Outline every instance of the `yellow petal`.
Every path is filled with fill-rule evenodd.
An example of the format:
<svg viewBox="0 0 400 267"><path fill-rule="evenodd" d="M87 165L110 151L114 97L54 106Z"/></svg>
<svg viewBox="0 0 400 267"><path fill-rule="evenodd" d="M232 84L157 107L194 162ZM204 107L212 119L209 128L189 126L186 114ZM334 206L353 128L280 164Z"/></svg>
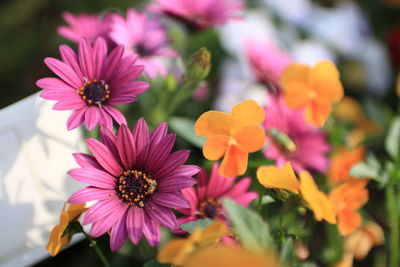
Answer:
<svg viewBox="0 0 400 267"><path fill-rule="evenodd" d="M68 220L71 221L76 220L83 212L87 210L86 206L85 208L86 203L81 203L79 204L69 204L69 206L67 210L68 216Z"/></svg>
<svg viewBox="0 0 400 267"><path fill-rule="evenodd" d="M221 158L225 153L229 143L229 137L220 135L212 137L206 141L203 147L203 153L205 158L209 160L217 160Z"/></svg>
<svg viewBox="0 0 400 267"><path fill-rule="evenodd" d="M289 85L293 83L297 83L301 84L306 87L309 87L310 83L309 82L310 80L311 68L305 64L293 63L284 69L283 73L282 73L280 81L284 91L288 88Z"/></svg>
<svg viewBox="0 0 400 267"><path fill-rule="evenodd" d="M334 63L326 60L322 60L317 63L311 70L311 81L313 88L317 93L319 98L323 98L328 100L329 102L334 103L338 102L344 95L344 91L341 83L339 79L339 73Z"/></svg>
<svg viewBox="0 0 400 267"><path fill-rule="evenodd" d="M237 145L240 149L249 153L255 152L259 150L264 146L265 142L266 139L264 130L261 127L253 125L241 129L235 136L234 139L236 141Z"/></svg>
<svg viewBox="0 0 400 267"><path fill-rule="evenodd" d="M236 124L234 118L229 114L223 112L215 111L208 111L201 115L196 122L194 126L195 131L197 135L204 137L209 138L219 135L231 136Z"/></svg>
<svg viewBox="0 0 400 267"><path fill-rule="evenodd" d="M190 253L194 250L194 245L189 241L185 239L176 239L171 241L161 248L159 252L157 257L157 261L161 263L171 263L175 265L182 265L182 264L186 259Z"/></svg>
<svg viewBox="0 0 400 267"><path fill-rule="evenodd" d="M317 221L321 221L323 219L332 224L336 224L336 218L332 206L329 201L325 194L319 190L313 179L307 171L301 171L300 174L300 190L302 195L304 199L307 203L312 211L314 212L314 216Z"/></svg>
<svg viewBox="0 0 400 267"><path fill-rule="evenodd" d="M344 236L348 235L352 233L360 227L362 220L362 219L359 213L355 211L348 209L342 209L338 214L338 229L341 235Z"/></svg>
<svg viewBox="0 0 400 267"><path fill-rule="evenodd" d="M264 121L265 117L265 112L263 108L254 101L252 100L247 100L235 105L232 109L231 114L235 120L236 122L236 128L235 132L237 132L244 128L244 127L252 125L259 125Z"/></svg>
<svg viewBox="0 0 400 267"><path fill-rule="evenodd" d="M197 241L198 245L203 246L209 246L218 242L222 236L226 236L229 232L227 227L224 223L219 221L216 221L210 225L206 228L203 231L200 237Z"/></svg>
<svg viewBox="0 0 400 267"><path fill-rule="evenodd" d="M290 162L286 162L282 168L279 168L275 166L261 166L257 171L257 177L259 182L264 186L268 188L275 188L288 190L298 195L300 186L299 182L296 177Z"/></svg>
<svg viewBox="0 0 400 267"><path fill-rule="evenodd" d="M68 244L68 238L66 237L62 237L62 235L65 229L65 227L61 225L57 225L52 229L46 248L51 256L56 256L59 252L62 247Z"/></svg>
<svg viewBox="0 0 400 267"><path fill-rule="evenodd" d="M219 171L222 176L229 177L233 177L244 174L247 168L248 157L248 153L243 151L239 149L235 146L233 145L229 145L224 158L221 164Z"/></svg>
<svg viewBox="0 0 400 267"><path fill-rule="evenodd" d="M349 122L356 123L354 124L359 124L365 120L366 118L361 106L358 101L353 98L346 96L340 101L336 107L335 112L336 117L337 117L342 120Z"/></svg>

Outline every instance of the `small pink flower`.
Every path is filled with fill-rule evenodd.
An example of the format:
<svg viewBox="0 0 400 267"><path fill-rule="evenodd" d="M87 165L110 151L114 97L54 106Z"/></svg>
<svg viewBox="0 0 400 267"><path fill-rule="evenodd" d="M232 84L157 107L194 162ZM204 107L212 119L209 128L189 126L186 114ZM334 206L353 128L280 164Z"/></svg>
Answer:
<svg viewBox="0 0 400 267"><path fill-rule="evenodd" d="M250 38L245 41L245 47L246 55L251 67L253 73L257 80L271 88L277 89L278 84L281 74L286 67L292 62L290 56L280 49L270 41L264 39L258 38Z"/></svg>
<svg viewBox="0 0 400 267"><path fill-rule="evenodd" d="M326 173L329 163L327 156L331 148L327 142L327 135L316 127L305 122L302 110L293 110L287 107L283 99L277 96L271 96L269 104L265 107L266 113L266 117L264 122L264 126L267 132L267 147L264 154L267 158L274 159L279 167L283 166L289 160L296 171L301 171L307 169L313 169L322 173ZM292 141L286 147L271 135L271 130L277 130L287 136Z"/></svg>
<svg viewBox="0 0 400 267"><path fill-rule="evenodd" d="M143 234L151 246L157 245L160 240L160 224L174 230L178 229L179 225L171 208L186 208L190 205L179 190L192 186L196 181L191 177L199 172L199 167L192 165L184 165L190 153L189 149L171 153L175 140L175 134L167 134L167 123L161 123L150 135L145 119L141 118L131 132L126 125L122 124L116 136L109 128L101 127L101 142L91 138L86 139L87 145L93 156L82 153L73 154L80 167L67 172L71 177L78 181L89 185L74 193L69 199L69 203L83 203L91 201L97 201L87 211L84 217L83 224L92 224L90 235L96 238L110 231L110 246L112 251L119 250L128 236L134 245L138 243Z"/></svg>
<svg viewBox="0 0 400 267"><path fill-rule="evenodd" d="M221 176L218 171L219 166L215 162L212 168L210 179L203 168L197 176L197 184L196 188L193 187L182 190L183 194L190 203L190 208L186 209L179 209L177 210L186 215L178 219L180 224L186 223L197 219L206 218L226 220L225 215L226 213L223 208L221 202L223 198L231 198L239 204L245 207L249 205L251 201L258 197L258 193L251 191L247 191L251 182L251 177L243 177L239 182L235 183L235 179Z"/></svg>
<svg viewBox="0 0 400 267"><path fill-rule="evenodd" d="M138 63L145 65L145 72L150 78L154 78L157 74L166 75L167 71L164 60L168 58L178 56L177 52L168 47L169 41L166 30L160 23L157 18L153 18L143 13L136 12L134 9L128 9L127 12L126 19L120 15L116 14L111 18L113 22L111 28L110 36L114 42L124 46L126 55L134 55L138 57Z"/></svg>
<svg viewBox="0 0 400 267"><path fill-rule="evenodd" d="M60 26L57 30L60 35L69 40L73 42L78 43L82 37L83 38L87 39L92 43L99 37L104 38L109 45L112 43L108 35L110 31L112 12L102 16L95 14L89 14L83 13L75 15L68 12L64 12L62 16L69 25L67 26Z"/></svg>
<svg viewBox="0 0 400 267"><path fill-rule="evenodd" d="M157 5L156 8L167 14L179 18L191 26L201 29L205 29L224 24L229 20L235 18L239 18L238 14L244 7L244 3L240 0L201 0L196 1L188 0L156 0Z"/></svg>
<svg viewBox="0 0 400 267"><path fill-rule="evenodd" d="M78 51L78 55L69 47L65 45L60 45L60 52L62 61L54 58L45 58L44 63L60 78L43 78L37 81L36 85L44 90L39 95L45 99L59 101L52 107L56 110L74 110L67 123L68 130L72 130L79 126L84 121L88 130L92 130L98 124L103 124L111 128L113 127L112 117L120 124L127 124L124 115L112 106L135 102L137 99L136 95L143 93L149 86L148 82L139 81L135 81L141 74L144 66L136 65L134 56L122 57L124 49L122 46L115 47L107 57L107 46L103 38L98 38L92 46L88 40L80 39Z"/></svg>

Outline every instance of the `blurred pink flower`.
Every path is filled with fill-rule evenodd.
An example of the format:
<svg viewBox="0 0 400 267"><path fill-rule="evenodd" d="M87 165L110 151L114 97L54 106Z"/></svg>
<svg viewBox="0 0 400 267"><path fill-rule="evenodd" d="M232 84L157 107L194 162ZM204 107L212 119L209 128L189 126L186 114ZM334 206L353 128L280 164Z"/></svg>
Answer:
<svg viewBox="0 0 400 267"><path fill-rule="evenodd" d="M207 172L202 168L197 177L197 183L196 190L194 187L183 189L182 193L190 203L190 208L186 209L177 209L180 212L186 215L177 220L181 224L203 218L219 219L226 220L224 211L221 202L223 198L231 198L239 204L243 206L248 206L254 199L258 197L258 193L251 191L247 191L251 182L251 177L245 177L236 183L234 178L221 176L218 171L219 167L217 163L214 163L210 177L208 177Z"/></svg>
<svg viewBox="0 0 400 267"><path fill-rule="evenodd" d="M124 123L119 129L116 136L109 128L101 127L101 142L91 138L86 139L87 146L94 156L82 153L73 154L80 168L72 169L68 173L73 179L88 185L71 195L68 201L72 203L83 203L91 201L97 201L87 210L82 224L92 224L90 235L94 237L98 237L110 231L110 246L112 251L119 249L128 236L134 245L139 243L143 234L151 246L156 246L160 240L160 224L174 230L178 229L179 225L171 208L184 208L189 207L189 203L179 191L184 188L190 187L196 182L191 176L199 172L199 167L192 165L184 165L190 154L190 150L182 150L171 153L176 138L175 134L167 134L167 124L163 123L156 127L150 135L146 121L141 117L132 132Z"/></svg>
<svg viewBox="0 0 400 267"><path fill-rule="evenodd" d="M331 148L327 142L327 135L316 127L312 125L307 124L304 119L302 110L293 110L287 107L283 99L276 96L271 96L269 104L265 107L266 113L266 117L264 123L265 128L267 132L267 146L264 155L268 158L276 160L276 164L280 167L289 160L296 171L301 171L307 169L313 169L325 174L327 170L329 162L327 155ZM290 139L279 142L272 132L278 130L280 135L281 133Z"/></svg>
<svg viewBox="0 0 400 267"><path fill-rule="evenodd" d="M244 3L240 0L203 0L199 1L185 0L156 0L157 6L163 12L167 14L180 19L191 26L201 29L205 29L224 24L229 20L233 18L239 18L238 12L244 8Z"/></svg>
<svg viewBox="0 0 400 267"><path fill-rule="evenodd" d="M42 78L36 82L37 86L44 90L39 95L45 99L59 101L52 107L56 110L74 110L67 123L68 130L72 130L85 121L87 130L91 130L98 124L103 124L111 128L113 127L112 117L120 124L126 124L126 120L122 113L112 106L135 102L137 99L136 95L143 93L150 85L146 82L136 80L143 71L143 65L135 65L135 58L132 56L122 58L124 48L121 46L116 46L107 57L107 45L103 38L98 38L92 46L87 39L80 39L78 50L78 56L69 46L63 45L60 46L60 52L62 61L54 58L45 58L44 63L60 78Z"/></svg>
<svg viewBox="0 0 400 267"><path fill-rule="evenodd" d="M125 55L131 54L138 57L138 63L145 66L144 72L151 78L154 78L157 74L166 75L168 70L162 61L170 57L174 57L179 56L177 52L168 47L169 41L166 30L160 23L158 19L151 17L144 13L140 13L132 9L127 10L126 20L123 16L116 14L112 17L112 22L110 36L115 43L125 46Z"/></svg>
<svg viewBox="0 0 400 267"><path fill-rule="evenodd" d="M257 80L272 89L277 89L280 76L283 71L292 61L292 60L288 54L281 50L269 40L258 38L247 38L244 43L246 55L253 73Z"/></svg>
<svg viewBox="0 0 400 267"><path fill-rule="evenodd" d="M98 37L102 37L106 40L107 44L111 45L111 41L108 35L110 31L112 12L105 15L90 14L82 13L75 15L68 12L64 12L62 16L69 25L67 26L62 26L58 27L57 32L63 37L73 42L78 43L81 38L87 38L92 44Z"/></svg>

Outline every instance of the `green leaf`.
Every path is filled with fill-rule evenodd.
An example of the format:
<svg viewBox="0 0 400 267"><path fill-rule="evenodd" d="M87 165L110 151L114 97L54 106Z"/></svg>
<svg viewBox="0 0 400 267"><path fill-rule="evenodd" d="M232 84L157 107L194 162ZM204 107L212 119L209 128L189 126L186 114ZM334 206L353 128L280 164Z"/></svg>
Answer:
<svg viewBox="0 0 400 267"><path fill-rule="evenodd" d="M370 178L379 181L381 180L380 174L381 170L381 165L374 155L371 153L367 156L365 161L354 165L350 170L350 175L351 175L358 178Z"/></svg>
<svg viewBox="0 0 400 267"><path fill-rule="evenodd" d="M181 225L181 228L187 232L192 233L194 229L199 228L205 228L214 222L212 221L214 220L207 218L203 219L201 219L187 223Z"/></svg>
<svg viewBox="0 0 400 267"><path fill-rule="evenodd" d="M292 237L288 237L285 241L282 247L282 249L280 255L280 259L282 263L289 264L291 261L293 256L294 248L294 242Z"/></svg>
<svg viewBox="0 0 400 267"><path fill-rule="evenodd" d="M172 265L168 264L162 264L153 259L149 261L144 264L143 267L169 267Z"/></svg>
<svg viewBox="0 0 400 267"><path fill-rule="evenodd" d="M229 198L225 198L223 201L224 208L228 213L234 229L237 235L245 247L250 250L255 251L264 251L272 246L272 238L269 231L269 227L267 223L263 221L261 217L256 213L250 209L244 207L239 205Z"/></svg>
<svg viewBox="0 0 400 267"><path fill-rule="evenodd" d="M175 117L171 117L169 121L169 125L173 131L174 131L180 136L190 143L194 145L199 148L202 148L204 144L205 140L205 138L203 138L195 134L194 129L194 121L191 120L186 118L174 116Z"/></svg>
<svg viewBox="0 0 400 267"><path fill-rule="evenodd" d="M397 160L399 156L400 144L400 119L398 116L392 123L388 132L388 134L385 140L385 147L390 156L395 160Z"/></svg>

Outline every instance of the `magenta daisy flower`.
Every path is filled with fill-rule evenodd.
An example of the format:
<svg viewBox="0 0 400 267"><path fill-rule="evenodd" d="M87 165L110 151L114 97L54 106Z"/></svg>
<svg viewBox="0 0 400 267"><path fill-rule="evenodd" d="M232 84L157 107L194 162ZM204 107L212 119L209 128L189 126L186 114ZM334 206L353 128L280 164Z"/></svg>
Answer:
<svg viewBox="0 0 400 267"><path fill-rule="evenodd" d="M92 43L99 37L104 38L108 44L112 43L108 35L110 31L111 20L112 12L105 15L89 14L83 13L75 15L68 12L64 12L62 16L69 25L67 26L62 26L58 27L57 32L63 37L73 42L77 43L83 38L88 39Z"/></svg>
<svg viewBox="0 0 400 267"><path fill-rule="evenodd" d="M218 171L219 167L217 163L214 163L210 177L203 168L197 176L197 186L181 190L183 194L190 203L190 208L182 209L177 209L182 213L186 215L178 219L180 224L203 218L220 219L225 221L225 212L223 209L221 202L223 198L231 198L239 204L245 206L245 207L249 205L251 201L258 197L257 192L247 191L251 182L251 177L245 177L235 184L235 179L221 176Z"/></svg>
<svg viewBox="0 0 400 267"><path fill-rule="evenodd" d="M68 174L77 181L90 185L75 192L69 199L69 203L84 203L90 201L98 201L88 209L83 220L83 224L93 224L89 234L94 237L99 237L110 230L110 247L114 251L120 248L128 236L135 245L139 242L143 234L151 246L155 246L160 240L160 224L174 230L178 229L179 225L171 208L189 208L189 203L178 190L192 186L196 181L190 176L197 174L199 170L198 166L184 165L191 151L185 150L170 153L175 141L175 134L167 134L167 124L162 122L150 135L145 119L139 119L132 133L125 124L121 125L116 135L106 127L101 127L101 142L94 139L87 139L87 145L93 156L81 153L75 154L75 159L81 168L71 170Z"/></svg>
<svg viewBox="0 0 400 267"><path fill-rule="evenodd" d="M299 110L293 110L287 107L283 99L276 96L271 96L269 104L266 107L266 117L264 122L264 126L267 132L267 146L264 155L268 158L276 160L276 164L281 167L289 160L296 171L301 171L307 169L313 169L325 174L327 170L329 162L327 155L331 148L327 142L327 135L318 128L312 125L306 123L303 117L303 111ZM285 145L279 140L279 136L285 136Z"/></svg>
<svg viewBox="0 0 400 267"><path fill-rule="evenodd" d="M185 0L156 0L157 5L156 8L171 16L176 17L191 26L200 29L205 29L224 24L229 20L233 18L239 18L238 14L244 7L244 3L240 0L203 0L199 1Z"/></svg>
<svg viewBox="0 0 400 267"><path fill-rule="evenodd" d="M250 64L251 69L254 75L258 81L266 85L272 89L277 89L277 88L281 74L286 67L292 62L291 58L270 41L258 38L250 38L245 40L245 50L247 58Z"/></svg>
<svg viewBox="0 0 400 267"><path fill-rule="evenodd" d="M144 13L137 12L133 9L128 9L127 11L126 20L123 16L115 14L112 18L112 29L110 33L110 36L115 43L125 46L125 54L138 56L138 63L145 65L145 72L150 78L154 78L157 74L166 75L167 73L167 69L164 62L167 58L179 56L177 52L168 47L169 45L169 41L166 30L160 23L158 19L149 16Z"/></svg>
<svg viewBox="0 0 400 267"><path fill-rule="evenodd" d="M59 101L52 107L56 110L74 110L67 123L68 130L76 128L84 121L88 130L92 130L97 124L102 124L112 128L112 117L120 124L127 122L121 112L114 108L115 105L127 104L137 100L136 95L140 94L146 90L149 86L148 82L138 81L134 81L139 77L143 70L143 66L135 64L135 58L132 56L122 58L124 48L121 46L115 47L107 57L107 47L104 39L98 38L92 46L88 41L83 39L79 42L78 55L69 47L65 45L60 45L60 52L62 61L54 58L47 58L43 61L51 70L61 78L44 78L37 81L37 86L43 89L40 96L46 99Z"/></svg>

